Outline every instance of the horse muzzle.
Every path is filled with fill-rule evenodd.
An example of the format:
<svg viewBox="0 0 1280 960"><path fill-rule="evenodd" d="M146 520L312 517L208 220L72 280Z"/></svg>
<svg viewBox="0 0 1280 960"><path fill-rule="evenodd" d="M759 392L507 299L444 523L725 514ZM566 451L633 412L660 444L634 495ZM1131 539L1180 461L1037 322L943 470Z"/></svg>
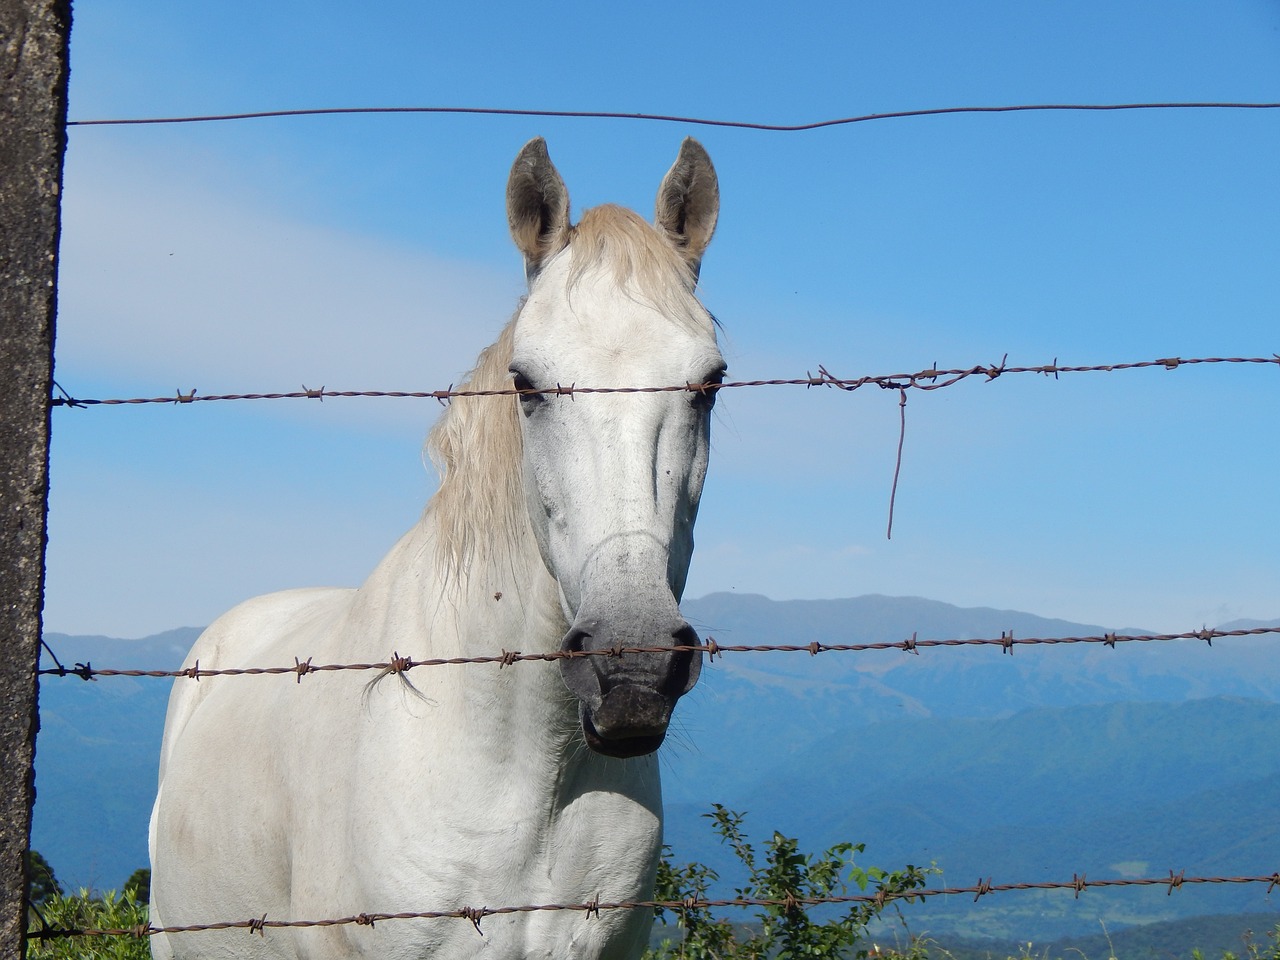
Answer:
<svg viewBox="0 0 1280 960"><path fill-rule="evenodd" d="M695 685L701 669L701 651L664 648L697 647L700 642L695 630L678 617L651 631L613 630L605 620L579 618L566 635L561 650L575 655L559 660L565 686L580 700L579 714L586 743L595 752L619 758L647 755L657 750L664 740L676 702ZM638 647L647 652L629 652Z"/></svg>

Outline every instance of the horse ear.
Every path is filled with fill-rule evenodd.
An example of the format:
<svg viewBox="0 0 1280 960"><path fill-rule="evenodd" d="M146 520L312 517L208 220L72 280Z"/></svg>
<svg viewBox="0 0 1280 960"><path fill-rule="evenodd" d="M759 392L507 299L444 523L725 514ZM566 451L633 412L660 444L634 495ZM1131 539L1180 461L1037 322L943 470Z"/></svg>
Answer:
<svg viewBox="0 0 1280 960"><path fill-rule="evenodd" d="M698 141L688 136L683 142L674 165L663 179L657 196L655 221L692 268L696 278L703 254L713 235L718 217L719 201L718 181L709 155Z"/></svg>
<svg viewBox="0 0 1280 960"><path fill-rule="evenodd" d="M569 230L569 196L563 181L550 159L544 138L538 137L528 142L517 156L512 166L507 187L507 212L512 238L524 257L527 276L532 277L544 261L567 245Z"/></svg>

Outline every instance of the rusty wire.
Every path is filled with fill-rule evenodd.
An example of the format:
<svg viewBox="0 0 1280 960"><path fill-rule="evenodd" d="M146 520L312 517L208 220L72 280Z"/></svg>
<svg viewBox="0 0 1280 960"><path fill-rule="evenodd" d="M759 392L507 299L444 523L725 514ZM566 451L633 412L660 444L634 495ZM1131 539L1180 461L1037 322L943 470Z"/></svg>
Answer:
<svg viewBox="0 0 1280 960"><path fill-rule="evenodd" d="M882 890L873 895L708 900L604 902L488 907L401 913L369 913L329 920L272 920L266 915L245 920L160 928L148 925L132 929L44 929L27 933L28 939L50 939L77 936L143 936L241 928L264 936L267 928L349 925L374 926L375 922L406 919L466 919L479 933L485 916L546 911L575 911L598 917L600 910L661 908L675 911L702 908L865 903L972 894L975 902L987 894L1020 890L1072 889L1078 898L1083 889L1130 886L1166 886L1168 895L1185 884L1268 884L1269 894L1280 882L1280 871L1267 876L1189 877L1171 870L1167 878L1090 880L1078 873L1068 882L993 884L989 878L969 887L931 888L892 894ZM905 407L906 389L936 390L978 375L992 381L1005 374L1038 373L1056 378L1063 373L1108 372L1159 366L1171 370L1185 364L1280 364L1280 353L1265 358L1168 358L1130 363L1078 366L1008 367L1004 359L999 364L942 370L935 367L917 372L845 379L833 376L821 365L817 377L644 387L557 387L544 390L519 390L351 391L311 389L287 393L198 395L195 389L165 397L117 399L77 399L66 393L50 399L50 406L79 407L162 403L181 404L215 400L299 399L362 397L435 399L442 402L461 397L528 394L653 393L786 385L833 387L851 392L869 384L900 391L900 407ZM493 663L506 666L525 661L550 661L580 656L620 656L628 653L698 651L714 656L731 652L852 652L893 649L919 654L919 648L997 645L1011 655L1015 646L1098 642L1113 648L1117 643L1200 639L1280 633L1280 627L1225 631L1204 629L1183 634L1031 638L1014 638L1011 631L996 639L909 640L868 644L722 645L709 636L705 645L620 648L596 651L560 651L538 654L504 651L498 656L415 660L395 654L386 664L315 664L295 658L294 667L205 669L158 671L94 669L88 662L66 669L46 645L57 666L39 671L40 675L77 676L90 681L102 676L191 677L294 674L297 683L312 672L378 669L397 673L423 666ZM1166 109L1276 109L1280 103L1189 103L1057 104L939 108L864 115L792 125L769 124L649 114L433 107L309 109L185 117L68 121L68 126L184 123L314 115L415 113L466 114L644 120L786 132L793 132L886 119L962 114L1044 111L1120 111Z"/></svg>
<svg viewBox="0 0 1280 960"><path fill-rule="evenodd" d="M173 124L312 116L391 114L423 114L509 116L578 119L613 119L670 122L692 125L746 129L773 132L797 132L890 119L918 118L944 115L1058 111L1097 112L1182 109L1280 109L1280 103L1266 102L1149 102L1114 104L1036 104L931 108L878 113L794 124L777 124L631 112L576 111L502 108L421 106L415 107L357 107L292 109L191 116L111 119L69 120L67 126L91 126Z"/></svg>
<svg viewBox="0 0 1280 960"><path fill-rule="evenodd" d="M817 373L795 378L676 384L659 386L585 386L557 384L553 387L519 389L512 387L485 390L449 388L429 391L347 391L305 387L294 392L200 395L195 388L166 396L104 399L75 398L59 386L60 396L50 397L50 406L82 407L151 404L188 404L213 401L347 398L397 398L434 399L442 403L457 398L498 396L656 393L681 391L705 393L737 388L779 386L827 387L852 392L869 385L892 390L916 389L926 391L942 389L974 377L985 377L987 382L1012 374L1039 374L1056 378L1062 374L1110 372L1152 368L1171 370L1188 365L1225 364L1267 364L1280 366L1280 353L1265 357L1213 357L1191 358L1166 357L1151 360L1071 367L1054 362L1036 366L1007 366L1007 355L997 364L981 364L963 368L940 369L936 366L918 371L847 378L834 376L821 364Z"/></svg>
<svg viewBox="0 0 1280 960"><path fill-rule="evenodd" d="M883 889L874 894L839 895L811 897L789 895L785 898L749 898L661 900L602 902L598 899L582 903L535 904L495 907L461 907L445 910L389 913L364 913L340 918L311 920L272 920L265 914L250 919L178 926L92 929L44 929L27 933L28 939L51 939L78 936L130 936L134 937L240 929L265 936L266 928L295 928L352 925L373 927L376 923L392 920L466 919L480 932L484 917L537 912L582 912L590 918L604 911L631 909L661 909L675 911L732 907L817 906L827 904L873 903L881 906L894 901L910 902L934 897L972 894L975 902L985 895L1024 890L1074 890L1076 898L1087 888L1166 886L1168 895L1185 885L1267 883L1269 893L1280 884L1280 871L1269 875L1226 877L1186 877L1185 870L1175 874L1171 869L1168 877L1090 880L1082 873L1073 874L1071 881L994 884L989 877L967 887L927 888L892 893Z"/></svg>
<svg viewBox="0 0 1280 960"><path fill-rule="evenodd" d="M919 639L917 633L902 641L843 644L814 641L804 644L723 645L710 636L701 644L609 648L593 650L560 650L536 653L504 650L494 655L416 660L394 653L389 661L377 663L313 664L312 659L295 658L294 666L222 668L201 668L198 659L192 667L172 671L93 668L90 663L77 663L71 668L65 667L54 657L56 667L41 669L38 674L63 677L75 676L87 681L103 677L172 678L199 679L218 676L293 675L298 683L310 673L375 670L388 673L404 673L419 667L490 664L506 667L520 662L551 661L588 657L618 657L634 654L683 652L706 653L711 659L729 653L753 653L774 652L819 654L833 652L863 652L894 649L919 655L920 648L978 646L998 646L1011 656L1016 646L1046 646L1086 643L1115 647L1118 643L1200 640L1211 646L1213 639L1280 634L1280 626L1229 630L1203 628L1183 633L1132 635L1111 632L1100 635L1057 637L1015 637L1012 631L1003 632L999 638Z"/></svg>

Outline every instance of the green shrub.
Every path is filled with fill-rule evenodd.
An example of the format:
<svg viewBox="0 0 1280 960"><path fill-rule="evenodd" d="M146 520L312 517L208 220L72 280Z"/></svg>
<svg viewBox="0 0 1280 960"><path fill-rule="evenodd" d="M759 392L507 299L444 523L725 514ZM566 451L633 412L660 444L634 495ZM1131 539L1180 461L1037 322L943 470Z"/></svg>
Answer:
<svg viewBox="0 0 1280 960"><path fill-rule="evenodd" d="M28 926L31 937L28 941L27 956L30 960L150 960L148 937L128 936L89 936L42 938L38 934L43 929L60 930L98 929L131 930L145 927L148 921L147 907L139 902L131 889L121 894L110 891L97 898L84 889L73 895L54 894L32 908Z"/></svg>
<svg viewBox="0 0 1280 960"><path fill-rule="evenodd" d="M1280 960L1280 924L1273 929L1265 932L1266 940L1262 942L1250 936L1246 938L1244 955L1238 955L1229 951L1224 952L1222 960ZM1205 960L1201 951L1197 949L1192 951L1193 960Z"/></svg>
<svg viewBox="0 0 1280 960"><path fill-rule="evenodd" d="M927 873L935 871L912 866L890 873L875 867L861 868L854 863L854 856L863 852L863 845L840 843L815 856L798 851L798 841L775 831L759 856L741 829L744 816L716 804L708 817L720 838L747 869L748 881L734 891L737 898L782 901L773 905L756 907L755 922L747 927L713 915L709 908L693 905L672 910L657 909L657 919L662 920L669 911L684 934L679 944L666 941L645 954L645 960L796 960L802 958L846 956L864 938L866 925L893 900L859 902L843 905L828 919L819 921L797 900L847 895L853 886L861 893L901 895L924 886ZM677 868L664 857L659 869L655 900L703 902L719 876L713 868L693 862ZM858 949L857 956L867 956L867 949Z"/></svg>
<svg viewBox="0 0 1280 960"><path fill-rule="evenodd" d="M53 868L37 850L27 850L25 855L27 864L27 886L28 902L39 905L54 896L60 896L63 892L54 874Z"/></svg>
<svg viewBox="0 0 1280 960"><path fill-rule="evenodd" d="M131 893L140 904L149 904L150 894L151 872L150 868L139 868L132 873L123 886L123 892L127 894Z"/></svg>

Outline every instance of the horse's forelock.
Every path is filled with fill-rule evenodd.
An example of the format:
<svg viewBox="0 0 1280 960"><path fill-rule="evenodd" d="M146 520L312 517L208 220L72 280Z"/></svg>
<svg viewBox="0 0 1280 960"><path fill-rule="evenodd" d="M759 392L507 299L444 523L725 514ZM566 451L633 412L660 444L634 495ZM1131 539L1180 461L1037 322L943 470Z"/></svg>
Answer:
<svg viewBox="0 0 1280 960"><path fill-rule="evenodd" d="M590 273L607 269L619 289L644 298L672 321L697 328L709 329L710 317L698 304L692 293L697 278L691 266L672 245L664 234L631 210L611 203L588 209L570 232L569 243L570 268L567 282L570 292Z"/></svg>

